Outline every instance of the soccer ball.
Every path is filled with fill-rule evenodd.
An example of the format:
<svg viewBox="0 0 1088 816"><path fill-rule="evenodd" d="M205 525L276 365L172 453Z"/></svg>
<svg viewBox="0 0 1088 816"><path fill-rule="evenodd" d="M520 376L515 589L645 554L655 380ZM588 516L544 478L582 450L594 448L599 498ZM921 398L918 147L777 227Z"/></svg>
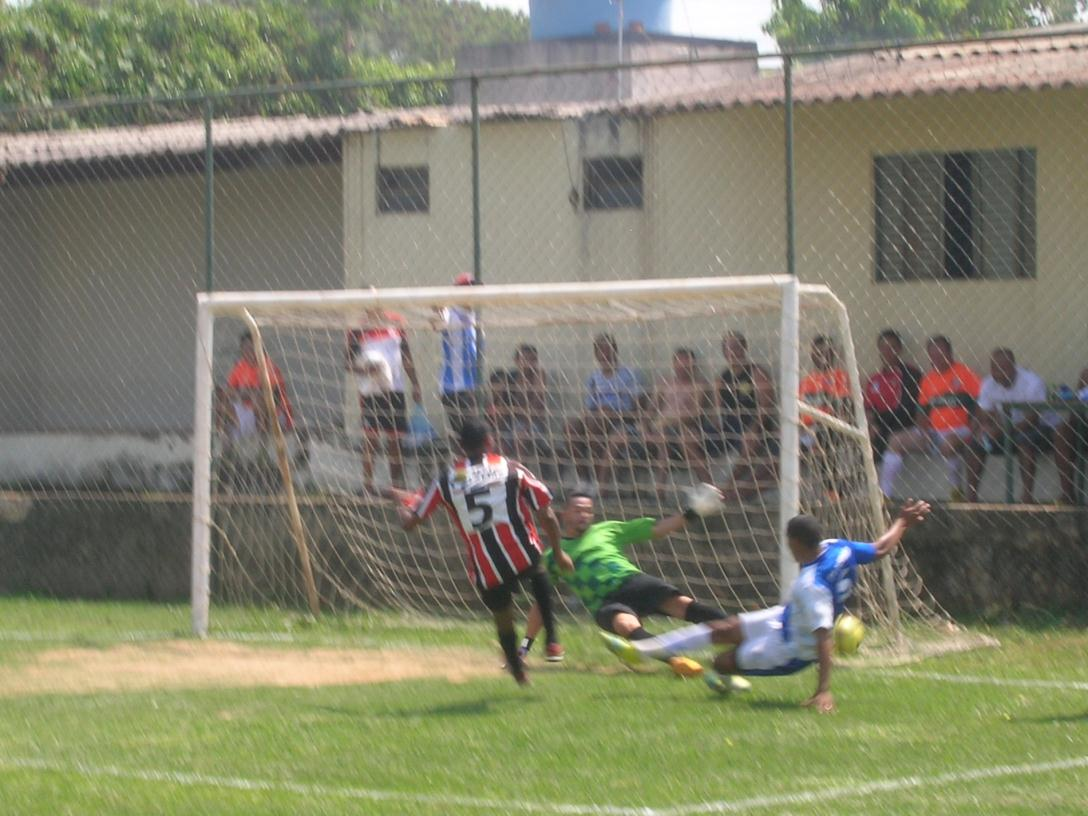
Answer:
<svg viewBox="0 0 1088 816"><path fill-rule="evenodd" d="M684 490L684 506L699 516L704 517L722 512L723 506L722 493L715 487L707 483L702 483Z"/></svg>
<svg viewBox="0 0 1088 816"><path fill-rule="evenodd" d="M833 632L835 650L839 655L848 656L856 654L865 635L865 627L861 620L848 612L843 612L835 622Z"/></svg>

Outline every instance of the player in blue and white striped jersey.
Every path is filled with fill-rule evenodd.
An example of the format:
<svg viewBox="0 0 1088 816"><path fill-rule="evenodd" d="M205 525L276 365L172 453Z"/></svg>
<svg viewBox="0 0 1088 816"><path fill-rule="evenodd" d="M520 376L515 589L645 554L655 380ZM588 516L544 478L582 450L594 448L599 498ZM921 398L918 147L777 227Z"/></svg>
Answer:
<svg viewBox="0 0 1088 816"><path fill-rule="evenodd" d="M901 508L899 515L883 535L871 544L838 539L824 539L818 521L806 514L794 517L787 524L787 543L801 570L791 587L786 604L680 629L657 637L630 643L614 638L607 644L624 659L659 658L696 650L713 644L735 646L714 658L714 670L703 673L712 689L724 692L737 688L736 675L790 675L815 662L818 666L818 685L815 694L803 704L824 712L835 709L830 689L834 622L853 593L857 577L857 567L894 553L907 529L923 521L931 509L924 501L910 501Z"/></svg>
<svg viewBox="0 0 1088 816"><path fill-rule="evenodd" d="M442 368L439 376L442 402L452 434L457 436L466 417L474 416L477 412L476 394L479 372L479 345L482 338L478 328L475 311L465 306L451 305L438 310L438 325L442 338ZM454 279L454 286L474 285L476 281L470 273L461 273Z"/></svg>

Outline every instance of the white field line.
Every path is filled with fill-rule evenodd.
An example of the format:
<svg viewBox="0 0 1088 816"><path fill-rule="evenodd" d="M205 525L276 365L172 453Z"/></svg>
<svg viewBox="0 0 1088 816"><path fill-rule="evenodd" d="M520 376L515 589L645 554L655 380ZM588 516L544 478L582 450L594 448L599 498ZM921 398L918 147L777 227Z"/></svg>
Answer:
<svg viewBox="0 0 1088 816"><path fill-rule="evenodd" d="M1088 768L1088 755L1064 760L1018 765L1002 765L930 776L912 776L857 784L845 787L769 795L744 799L715 801L665 808L635 807L497 800L441 794L420 794L383 790L204 775L177 771L132 770L107 766L94 766L80 762L68 764L37 759L0 757L0 769L37 771L95 778L111 778L233 790L286 793L314 797L411 803L444 807L455 806L477 810L490 810L583 816L695 816L699 814L735 813L776 807L790 807L912 789L921 789L1015 776L1028 776L1061 771Z"/></svg>
<svg viewBox="0 0 1088 816"><path fill-rule="evenodd" d="M870 671L879 675L899 679L917 679L960 684L979 685L989 685L1001 687L1051 689L1077 691L1088 691L1088 681L1008 678L947 673L886 670L871 670L859 669L859 671Z"/></svg>
<svg viewBox="0 0 1088 816"><path fill-rule="evenodd" d="M694 816L698 814L736 813L766 808L796 806L821 803L831 800L848 798L913 789L921 789L1015 776L1027 776L1088 767L1088 755L1074 758L1049 762L1017 765L1006 765L927 776L912 776L812 791L770 795L739 800L712 802L668 808L658 811L658 816Z"/></svg>

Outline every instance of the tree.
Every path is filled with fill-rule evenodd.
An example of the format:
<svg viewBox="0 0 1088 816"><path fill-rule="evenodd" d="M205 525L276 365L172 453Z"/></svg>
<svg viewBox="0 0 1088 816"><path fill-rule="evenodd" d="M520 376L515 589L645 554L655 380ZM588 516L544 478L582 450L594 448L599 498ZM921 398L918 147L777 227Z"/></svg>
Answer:
<svg viewBox="0 0 1088 816"><path fill-rule="evenodd" d="M425 80L453 73L452 54L461 44L527 37L526 17L487 9L476 4L429 0L39 0L13 5L0 1L0 106L47 106L57 102L98 97L177 96L327 80L391 81L420 78L420 82L392 84L373 88L305 94L257 95L221 103L222 114L338 112L393 105L437 104L446 100L446 84ZM196 104L105 106L73 113L52 112L38 117L9 117L0 122L0 129L158 121L200 115Z"/></svg>
<svg viewBox="0 0 1088 816"><path fill-rule="evenodd" d="M1088 0L820 0L818 8L813 8L804 0L774 0L772 17L764 28L784 50L862 42L887 42L974 36L992 32L1034 27L1072 21L1088 6Z"/></svg>

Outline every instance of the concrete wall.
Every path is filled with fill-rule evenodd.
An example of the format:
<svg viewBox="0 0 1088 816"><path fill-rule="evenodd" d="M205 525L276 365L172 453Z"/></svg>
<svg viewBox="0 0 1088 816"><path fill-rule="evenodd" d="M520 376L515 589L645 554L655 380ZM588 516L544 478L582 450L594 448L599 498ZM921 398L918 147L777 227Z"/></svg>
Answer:
<svg viewBox="0 0 1088 816"><path fill-rule="evenodd" d="M0 594L36 593L53 597L185 601L189 593L189 508L187 502L128 502L92 503L70 500L36 502L21 523L0 522ZM905 546L928 591L956 618L999 618L1083 610L1088 573L1088 511L1043 509L993 510L936 508L928 523L912 531ZM398 536L370 544L378 554L389 547L381 589L372 584L360 549L336 538L342 528L334 516L348 509L304 507L303 516L309 529L327 531L312 543L343 582L357 588L364 601L381 605L390 580L418 581L418 573L395 574L406 551L417 552L421 563L435 564L443 580L418 586L418 602L437 610L452 603L457 609L474 608L472 590L464 579L457 547L451 547L441 526L411 540ZM239 593L230 597L254 602L287 599L302 605L298 582L290 578L296 557L279 509L245 507L236 527L223 507L216 519L228 531L234 555L215 576L217 592L226 593L235 578ZM692 568L694 551L682 556L670 548L642 552L646 568L705 598L716 596L730 609L738 603L748 608L775 594L769 570L776 569L773 535L756 533L742 524L730 535L728 553L718 548L712 557L726 570L724 575ZM251 561L273 558L279 569L261 571ZM318 577L329 601L337 598L326 578ZM244 579L234 572L240 562L252 571ZM625 515L620 507L609 508L610 518ZM712 529L711 542L710 547L721 533Z"/></svg>
<svg viewBox="0 0 1088 816"><path fill-rule="evenodd" d="M622 62L635 63L731 56L750 56L747 60L613 71L563 73L482 81L479 86L480 104L499 104L557 102L579 102L616 99L640 99L727 81L731 78L754 75L757 70L755 43L729 43L658 41L628 34L624 44ZM614 35L610 38L546 40L465 47L457 53L456 64L458 73L463 74L532 69L556 69L568 66L609 65L620 61L617 41ZM469 82L455 82L453 89L453 104L468 105L471 99Z"/></svg>
<svg viewBox="0 0 1088 816"><path fill-rule="evenodd" d="M195 293L204 287L203 177L199 175L167 175L140 179L98 180L4 191L3 204L17 214L14 223L7 221L0 277L11 294L1 301L4 352L0 358L0 431L86 431L157 432L191 427ZM340 284L342 219L339 166L331 164L268 166L221 172L217 177L216 288L246 289L330 287ZM237 343L230 326L224 326L217 352L222 369L234 358Z"/></svg>

